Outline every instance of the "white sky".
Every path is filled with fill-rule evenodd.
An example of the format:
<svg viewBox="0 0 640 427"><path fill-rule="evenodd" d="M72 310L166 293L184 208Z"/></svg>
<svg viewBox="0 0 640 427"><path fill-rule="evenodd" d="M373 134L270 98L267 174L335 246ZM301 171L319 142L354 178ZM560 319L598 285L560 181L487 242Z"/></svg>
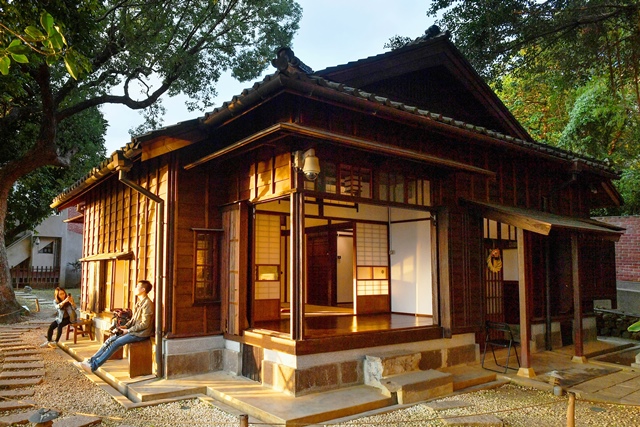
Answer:
<svg viewBox="0 0 640 427"><path fill-rule="evenodd" d="M422 35L428 27L434 23L432 18L425 16L430 0L297 0L303 9L303 15L298 32L294 38L291 46L297 57L314 70L318 70L379 54L387 51L382 47L394 35L408 36L414 38ZM131 110L122 105L104 105L102 110L109 123L106 138L107 155L130 142L129 129L135 128L142 123L143 119L139 112ZM183 121L203 116L205 111L189 112L184 104L184 98L179 97L171 98L164 97L163 104L166 109L163 126L167 126ZM252 86L254 82L239 82L227 75L222 77L217 84L218 96L209 111L238 94L244 89ZM276 69L270 66L264 74L272 74Z"/></svg>

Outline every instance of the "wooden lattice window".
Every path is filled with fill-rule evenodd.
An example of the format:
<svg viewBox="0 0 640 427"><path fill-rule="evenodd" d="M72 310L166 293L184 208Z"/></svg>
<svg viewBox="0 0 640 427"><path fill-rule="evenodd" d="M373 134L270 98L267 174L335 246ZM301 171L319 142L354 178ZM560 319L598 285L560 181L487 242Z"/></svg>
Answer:
<svg viewBox="0 0 640 427"><path fill-rule="evenodd" d="M222 230L194 229L194 266L193 287L194 303L215 302L220 300L220 254Z"/></svg>

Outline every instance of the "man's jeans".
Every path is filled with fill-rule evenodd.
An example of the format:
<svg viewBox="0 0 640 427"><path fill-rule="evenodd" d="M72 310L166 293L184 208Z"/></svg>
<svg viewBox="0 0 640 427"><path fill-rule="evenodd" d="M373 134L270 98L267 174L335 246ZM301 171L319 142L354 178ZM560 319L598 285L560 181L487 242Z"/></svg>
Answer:
<svg viewBox="0 0 640 427"><path fill-rule="evenodd" d="M149 337L138 337L129 333L119 336L113 335L106 340L100 348L88 361L91 367L92 372L99 368L101 366L119 349L125 345L130 343L142 341L149 339Z"/></svg>

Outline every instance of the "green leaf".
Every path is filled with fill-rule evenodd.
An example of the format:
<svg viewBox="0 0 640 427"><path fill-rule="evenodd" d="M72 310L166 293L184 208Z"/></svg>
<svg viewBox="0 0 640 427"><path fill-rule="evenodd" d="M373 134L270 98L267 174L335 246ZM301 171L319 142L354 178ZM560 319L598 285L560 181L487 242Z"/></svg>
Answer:
<svg viewBox="0 0 640 427"><path fill-rule="evenodd" d="M48 55L46 58L46 62L48 66L52 66L58 62L59 58L59 56L57 55Z"/></svg>
<svg viewBox="0 0 640 427"><path fill-rule="evenodd" d="M9 43L8 49L13 48L22 44L22 42L18 39L13 39L10 44Z"/></svg>
<svg viewBox="0 0 640 427"><path fill-rule="evenodd" d="M13 54L21 55L25 55L31 51L31 49L27 46L23 44L13 45L13 43L5 50Z"/></svg>
<svg viewBox="0 0 640 427"><path fill-rule="evenodd" d="M12 52L11 56L13 60L19 63L27 63L29 62L28 59L26 55L18 54L13 54Z"/></svg>
<svg viewBox="0 0 640 427"><path fill-rule="evenodd" d="M73 55L65 55L64 60L65 66L70 75L76 80L78 79L78 68L77 63Z"/></svg>
<svg viewBox="0 0 640 427"><path fill-rule="evenodd" d="M0 58L0 73L3 75L7 75L9 71L10 64L10 60L7 56L3 56L1 57Z"/></svg>
<svg viewBox="0 0 640 427"><path fill-rule="evenodd" d="M51 43L53 48L57 50L61 50L64 46L64 40L62 36L56 31L50 38Z"/></svg>
<svg viewBox="0 0 640 427"><path fill-rule="evenodd" d="M54 31L54 20L52 16L47 12L43 12L40 18L40 22L42 26L46 31L49 36L53 35L52 34L52 31Z"/></svg>
<svg viewBox="0 0 640 427"><path fill-rule="evenodd" d="M41 41L45 39L46 38L44 34L37 28L32 25L29 25L28 27L24 29L24 32L30 37L36 41Z"/></svg>

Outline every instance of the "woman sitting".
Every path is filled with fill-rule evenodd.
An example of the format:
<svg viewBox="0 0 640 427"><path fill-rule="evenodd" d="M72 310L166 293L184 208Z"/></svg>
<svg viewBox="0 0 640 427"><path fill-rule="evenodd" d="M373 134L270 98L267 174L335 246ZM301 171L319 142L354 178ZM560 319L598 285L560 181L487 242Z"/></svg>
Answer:
<svg viewBox="0 0 640 427"><path fill-rule="evenodd" d="M75 312L76 306L71 294L67 294L65 290L60 287L56 287L54 293L54 305L57 310L57 315L55 320L50 325L46 336L47 340L39 346L44 348L48 346L54 348L60 340L63 328L74 321L75 321ZM57 327L56 337L55 341L52 340L53 332Z"/></svg>

